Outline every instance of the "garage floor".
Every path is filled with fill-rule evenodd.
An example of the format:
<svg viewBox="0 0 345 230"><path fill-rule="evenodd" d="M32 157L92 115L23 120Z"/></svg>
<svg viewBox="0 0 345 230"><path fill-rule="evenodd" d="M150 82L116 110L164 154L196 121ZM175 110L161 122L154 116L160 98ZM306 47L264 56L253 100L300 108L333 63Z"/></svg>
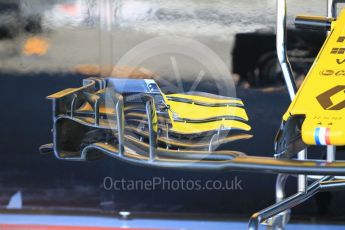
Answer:
<svg viewBox="0 0 345 230"><path fill-rule="evenodd" d="M185 220L150 219L121 220L117 218L107 217L79 216L47 215L34 215L4 214L0 214L0 230L17 230L21 229L30 230L79 230L83 229L90 230L116 230L123 229L142 230L155 229L204 230L215 229L217 230L234 229L238 230L247 228L247 223L239 221L207 221ZM298 230L337 230L344 229L345 226L338 225L308 224L293 223L288 225L287 230L291 229Z"/></svg>

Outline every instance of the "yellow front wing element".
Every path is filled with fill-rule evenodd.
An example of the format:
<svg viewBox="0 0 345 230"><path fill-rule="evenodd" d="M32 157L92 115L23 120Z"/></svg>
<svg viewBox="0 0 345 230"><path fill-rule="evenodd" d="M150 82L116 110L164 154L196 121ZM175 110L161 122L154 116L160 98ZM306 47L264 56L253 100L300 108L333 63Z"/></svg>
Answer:
<svg viewBox="0 0 345 230"><path fill-rule="evenodd" d="M166 95L168 99L174 100L172 99L176 98L183 99L192 101L196 103L203 104L209 103L210 104L216 104L220 105L223 104L223 105L227 104L231 104L242 105L243 107L243 103L241 99L237 98L231 98L223 97L207 93L200 93L199 95L197 94L170 94Z"/></svg>
<svg viewBox="0 0 345 230"><path fill-rule="evenodd" d="M230 120L223 120L219 121L201 123L197 123L177 122L173 122L173 126L171 130L171 131L183 134L197 134L205 132L216 131L219 129L229 129L249 131L251 128L250 126L242 122Z"/></svg>
<svg viewBox="0 0 345 230"><path fill-rule="evenodd" d="M221 129L232 130L230 129L248 131L252 128L247 124L248 120L247 114L243 106L243 102L237 98L220 98L214 97L214 98L207 94L205 96L185 94L170 94L165 96L167 103L170 107L169 115L170 115L172 122L172 131L183 134L193 134L202 133L210 131L216 131Z"/></svg>
<svg viewBox="0 0 345 230"><path fill-rule="evenodd" d="M332 27L330 33L306 78L284 117L286 121L290 116L299 115L305 116L301 132L303 141L307 144L314 145L335 145L340 146L345 145L345 10L343 10L336 21L332 22Z"/></svg>

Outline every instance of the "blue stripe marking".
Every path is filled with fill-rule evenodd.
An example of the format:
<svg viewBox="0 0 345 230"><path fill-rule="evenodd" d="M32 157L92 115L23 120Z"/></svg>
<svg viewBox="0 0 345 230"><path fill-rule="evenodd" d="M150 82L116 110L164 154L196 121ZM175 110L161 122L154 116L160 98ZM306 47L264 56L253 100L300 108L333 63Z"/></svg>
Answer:
<svg viewBox="0 0 345 230"><path fill-rule="evenodd" d="M320 138L319 136L320 128L316 128L314 137L315 141L315 142L317 145L321 145L320 141L319 137Z"/></svg>

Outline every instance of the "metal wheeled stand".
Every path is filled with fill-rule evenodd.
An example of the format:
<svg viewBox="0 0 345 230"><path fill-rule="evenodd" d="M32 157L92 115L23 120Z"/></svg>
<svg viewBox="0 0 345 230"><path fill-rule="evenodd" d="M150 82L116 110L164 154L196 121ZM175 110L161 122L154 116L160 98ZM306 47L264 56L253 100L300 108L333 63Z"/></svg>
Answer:
<svg viewBox="0 0 345 230"><path fill-rule="evenodd" d="M297 193L285 199L285 185L289 175L287 174L278 174L276 181L276 204L257 212L252 215L249 222L248 229L252 230L257 229L260 223L267 225L267 229L284 229L290 218L291 209L312 197L319 192L341 190L345 190L345 177L341 176L325 176L325 177L313 175L298 175L297 180ZM278 59L283 72L284 79L287 86L291 101L294 99L297 89L292 69L287 56L286 37L287 30L286 15L286 0L277 0L277 14L276 37L276 46ZM337 15L337 3L345 2L342 0L328 0L327 5L327 18L335 18ZM336 146L327 146L327 162L334 162L336 159ZM297 156L298 160L307 160L307 149L300 151ZM308 181L315 181L310 185L308 185Z"/></svg>

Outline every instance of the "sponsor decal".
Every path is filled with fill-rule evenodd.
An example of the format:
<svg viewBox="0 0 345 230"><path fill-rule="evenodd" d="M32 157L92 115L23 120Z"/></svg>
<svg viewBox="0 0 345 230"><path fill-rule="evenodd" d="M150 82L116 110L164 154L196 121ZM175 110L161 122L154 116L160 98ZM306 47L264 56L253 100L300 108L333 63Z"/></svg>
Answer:
<svg viewBox="0 0 345 230"><path fill-rule="evenodd" d="M345 61L345 59L341 59L337 58L336 61L338 65L339 63L339 65L344 63Z"/></svg>
<svg viewBox="0 0 345 230"><path fill-rule="evenodd" d="M339 47L335 47L334 49L333 47L330 53L331 54L344 54L345 52L345 48L340 47L339 49Z"/></svg>
<svg viewBox="0 0 345 230"><path fill-rule="evenodd" d="M345 70L336 70L326 69L321 71L320 70L320 75L325 76L345 76ZM345 63L345 58L344 61Z"/></svg>
<svg viewBox="0 0 345 230"><path fill-rule="evenodd" d="M345 108L345 85L339 85L332 88L317 96L316 98L322 107L326 110L340 110ZM338 100L339 101L335 102L332 100L332 97L336 95L337 95ZM340 102L339 100L340 97Z"/></svg>
<svg viewBox="0 0 345 230"><path fill-rule="evenodd" d="M337 40L337 42L341 43L345 41L345 36L339 36Z"/></svg>

